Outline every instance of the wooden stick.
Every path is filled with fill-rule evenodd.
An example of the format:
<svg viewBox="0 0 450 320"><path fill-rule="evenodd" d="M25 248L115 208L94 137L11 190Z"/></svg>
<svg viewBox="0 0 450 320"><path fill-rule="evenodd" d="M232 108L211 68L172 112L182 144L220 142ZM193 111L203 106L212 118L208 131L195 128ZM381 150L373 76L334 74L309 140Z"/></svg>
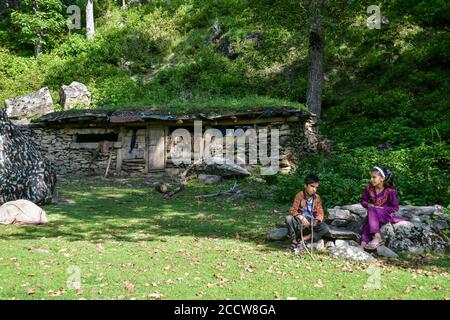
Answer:
<svg viewBox="0 0 450 320"><path fill-rule="evenodd" d="M109 158L106 170L104 177L106 178L108 174L112 158L112 151L110 151Z"/></svg>

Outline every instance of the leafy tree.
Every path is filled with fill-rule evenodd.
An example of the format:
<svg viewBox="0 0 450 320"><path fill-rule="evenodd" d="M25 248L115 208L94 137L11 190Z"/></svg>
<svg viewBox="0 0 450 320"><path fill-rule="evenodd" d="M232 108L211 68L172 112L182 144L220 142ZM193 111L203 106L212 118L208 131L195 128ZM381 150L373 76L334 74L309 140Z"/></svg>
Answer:
<svg viewBox="0 0 450 320"><path fill-rule="evenodd" d="M19 9L12 12L11 17L11 21L19 30L19 41L24 44L34 46L34 53L37 60L42 51L44 46L49 42L52 42L60 38L64 31L66 19L62 12L64 7L60 0L23 0L20 5Z"/></svg>

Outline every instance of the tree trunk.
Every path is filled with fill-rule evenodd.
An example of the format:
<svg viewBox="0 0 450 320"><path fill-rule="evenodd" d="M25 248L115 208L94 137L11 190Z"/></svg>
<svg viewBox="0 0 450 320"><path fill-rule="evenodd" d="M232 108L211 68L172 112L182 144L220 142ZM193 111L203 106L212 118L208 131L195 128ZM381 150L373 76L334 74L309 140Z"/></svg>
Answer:
<svg viewBox="0 0 450 320"><path fill-rule="evenodd" d="M313 114L312 118L305 123L305 135L311 152L316 152L318 147L319 139L318 123L321 115L323 82L324 76L323 66L324 48L325 41L324 36L324 30L322 22L322 16L323 0L311 0L309 7L310 22L309 41L309 58L306 102L309 111Z"/></svg>
<svg viewBox="0 0 450 320"><path fill-rule="evenodd" d="M93 0L87 0L86 5L86 36L88 40L92 39L95 33L94 18L94 11Z"/></svg>
<svg viewBox="0 0 450 320"><path fill-rule="evenodd" d="M35 58L37 63L39 63L39 57L42 52L42 46L43 42L42 37L42 32L40 29L36 34L37 38L35 42L34 51ZM32 3L32 10L34 14L38 14L36 13L40 10L39 9L37 1L34 0Z"/></svg>
<svg viewBox="0 0 450 320"><path fill-rule="evenodd" d="M307 104L309 111L317 115L317 118L320 118L321 111L323 82L324 76L323 65L324 47L325 41L324 36L324 32L321 15L322 15L323 0L312 0L310 7L310 16L311 14L309 37L309 62L308 75L307 98Z"/></svg>

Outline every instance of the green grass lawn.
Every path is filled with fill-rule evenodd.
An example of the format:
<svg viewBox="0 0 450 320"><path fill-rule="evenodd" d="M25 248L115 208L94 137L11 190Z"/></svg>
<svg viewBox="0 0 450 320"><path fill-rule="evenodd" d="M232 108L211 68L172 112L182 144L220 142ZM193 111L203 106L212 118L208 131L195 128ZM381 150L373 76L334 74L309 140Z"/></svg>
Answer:
<svg viewBox="0 0 450 320"><path fill-rule="evenodd" d="M45 207L50 221L48 226L0 226L0 298L5 299L282 299L292 298L305 299L449 299L449 258L443 254L390 261L380 260L375 264L357 263L333 259L321 253L314 262L309 256L295 256L285 249L264 240L265 232L282 221L288 207L274 203L264 196L240 199L235 202L228 202L226 197L197 200L193 196L229 188L233 181L212 188L192 183L170 201L163 200L161 195L144 183L144 179L120 180L91 178L59 182L60 196L70 200L68 204L49 205ZM367 287L369 278L374 279L379 270L380 288ZM67 282L75 279L79 270L81 289L71 288ZM241 181L238 186L251 190L250 182ZM377 270L371 278L371 270Z"/></svg>

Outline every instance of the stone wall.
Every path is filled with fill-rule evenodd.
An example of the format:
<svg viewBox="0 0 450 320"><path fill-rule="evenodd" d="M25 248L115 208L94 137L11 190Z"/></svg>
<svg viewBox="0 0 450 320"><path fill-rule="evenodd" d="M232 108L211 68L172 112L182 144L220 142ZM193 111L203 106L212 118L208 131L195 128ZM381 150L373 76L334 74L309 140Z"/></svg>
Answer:
<svg viewBox="0 0 450 320"><path fill-rule="evenodd" d="M445 214L442 206L437 205L433 206L400 206L397 215L408 219L397 223L388 223L382 226L381 235L385 244L370 252L376 256L381 256L389 258L396 258L398 253L413 254L422 254L426 252L446 252L450 246L450 242L444 231L449 229L450 217ZM314 244L314 248L327 252L332 256L355 260L370 260L374 258L359 246L361 227L367 216L367 210L358 204L339 206L329 209L324 222L329 225L329 232L322 237L324 238ZM286 225L282 224L267 233L267 239L271 241L283 241L287 238L288 230Z"/></svg>
<svg viewBox="0 0 450 320"><path fill-rule="evenodd" d="M136 144L130 154L130 145L132 137L133 127L89 128L50 128L36 127L28 132L38 144L42 152L52 163L58 175L100 175L105 173L110 154L101 150L98 142L76 142L76 134L96 134L117 133L119 137L117 142L111 143L111 159L109 174L115 174L117 155L119 151L122 159L122 175L143 174L145 167L145 138L146 130L144 126L137 128ZM274 128L279 129L280 152L279 156L280 164L280 172L285 173L293 172L300 155L306 151L301 141L303 137L302 126L301 122L274 122L269 125L262 124L257 126L251 125L228 125L227 128L232 129L240 128L244 129L255 128L258 132L265 128ZM169 132L166 141L166 166L168 170L178 169L171 160L171 137ZM247 158L250 149L257 146L246 144L246 151ZM270 156L270 135L269 133L267 151ZM220 128L220 126L210 126L210 128Z"/></svg>
<svg viewBox="0 0 450 320"><path fill-rule="evenodd" d="M72 129L34 128L31 134L40 147L41 151L50 161L54 167L58 175L95 175L104 174L108 163L110 154L99 149L99 143L95 142L91 143L77 143L75 140L75 134L95 134L117 132L117 130L111 129L89 129ZM112 154L109 172L114 173L116 166L116 159L118 147L117 144L110 149Z"/></svg>
<svg viewBox="0 0 450 320"><path fill-rule="evenodd" d="M278 159L280 160L280 173L287 173L295 171L297 164L297 162L301 155L305 153L307 149L304 146L300 141L304 138L303 131L303 125L299 122L273 122L269 124L262 124L257 126L251 125L227 125L226 128L235 130L239 128L245 130L254 128L260 135L260 131L267 128L268 129L267 148L268 155L270 155L271 146L270 129L279 129L279 139L280 147ZM176 168L171 159L171 149L172 145L170 132L167 138L167 159L166 166L170 169ZM246 161L248 161L248 156L251 149L256 148L257 145L246 143L245 147ZM220 125L216 126L208 126L204 129L214 128L221 129ZM225 153L225 141L223 141L222 150L218 151ZM238 150L235 147L234 154L236 160L237 158ZM193 139L192 142L191 150L194 150ZM235 138L235 143L237 143L237 138Z"/></svg>

